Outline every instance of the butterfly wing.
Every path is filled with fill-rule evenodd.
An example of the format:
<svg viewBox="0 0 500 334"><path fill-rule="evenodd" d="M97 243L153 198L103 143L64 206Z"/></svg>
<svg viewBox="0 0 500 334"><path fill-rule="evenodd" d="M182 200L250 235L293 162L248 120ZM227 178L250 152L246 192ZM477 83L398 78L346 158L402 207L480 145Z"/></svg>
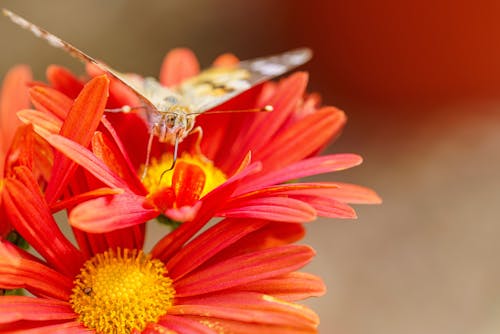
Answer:
<svg viewBox="0 0 500 334"><path fill-rule="evenodd" d="M311 50L307 48L300 48L276 55L248 60L242 61L231 67L213 67L203 71L197 76L186 80L174 89L188 101L193 106L194 112L200 113L213 108L238 95L258 84L262 82L281 75L305 63L311 58L312 54Z"/></svg>
<svg viewBox="0 0 500 334"><path fill-rule="evenodd" d="M98 61L72 45L68 43L44 29L32 23L12 12L5 9L1 9L4 15L11 19L11 21L25 29L31 31L34 35L47 41L52 47L63 49L75 58L85 63L89 62L95 65L103 71L124 84L134 92L145 106L154 111L155 107L148 98L144 96L139 87L133 84L127 76Z"/></svg>

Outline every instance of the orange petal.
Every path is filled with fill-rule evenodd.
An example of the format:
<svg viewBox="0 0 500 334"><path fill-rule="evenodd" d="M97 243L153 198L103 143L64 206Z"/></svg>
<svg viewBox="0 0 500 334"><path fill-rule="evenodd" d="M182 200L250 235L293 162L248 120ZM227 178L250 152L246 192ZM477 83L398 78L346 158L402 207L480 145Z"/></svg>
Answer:
<svg viewBox="0 0 500 334"><path fill-rule="evenodd" d="M90 141L102 118L108 95L109 80L105 75L94 78L87 83L76 99L61 129L60 135L68 138L85 147L89 145ZM74 172L76 168L76 164L60 152L56 152L54 160L54 170L50 181L46 190L46 197L49 204L54 203L62 193Z"/></svg>
<svg viewBox="0 0 500 334"><path fill-rule="evenodd" d="M94 176L108 186L112 188L119 188L128 189L127 184L96 156L90 151L77 143L59 135L49 135L44 138L61 153L73 162L83 167Z"/></svg>
<svg viewBox="0 0 500 334"><path fill-rule="evenodd" d="M136 194L145 195L148 193L143 184L138 177L136 172L132 167L130 162L126 158L119 147L111 140L101 132L97 131L92 139L92 150L97 157L101 160L124 181L125 181L131 190Z"/></svg>
<svg viewBox="0 0 500 334"><path fill-rule="evenodd" d="M51 113L57 117L62 120L66 119L68 113L73 103L71 99L62 93L54 89L48 87L40 86L35 86L29 89L30 98L33 104L38 110L46 112Z"/></svg>
<svg viewBox="0 0 500 334"><path fill-rule="evenodd" d="M131 193L123 193L123 194L100 197L83 203L77 206L70 212L69 219L71 225L81 230L92 233L103 233L132 226L140 224L154 218L159 214L157 210L146 207L145 198Z"/></svg>
<svg viewBox="0 0 500 334"><path fill-rule="evenodd" d="M317 212L313 206L305 202L290 197L270 196L248 199L244 198L230 199L216 214L224 217L261 219L299 223L313 221L317 216Z"/></svg>
<svg viewBox="0 0 500 334"><path fill-rule="evenodd" d="M284 301L267 295L249 292L226 292L208 296L182 299L174 306L169 310L169 314L177 314L203 316L209 315L210 318L231 320L246 324L258 324L278 327L282 326L288 329L298 329L315 328L319 322L319 318L312 310L298 304L290 303ZM244 331L244 333L255 333L252 331ZM262 333L268 333L266 330Z"/></svg>
<svg viewBox="0 0 500 334"><path fill-rule="evenodd" d="M338 200L346 203L361 204L378 204L382 203L382 199L380 198L376 192L369 188L353 184L343 183L334 183L339 187L335 189L331 189L327 194Z"/></svg>
<svg viewBox="0 0 500 334"><path fill-rule="evenodd" d="M217 328L222 333L254 333L277 334L318 334L317 326L317 322L306 326L296 327L292 327L288 325L283 326L252 321L242 321L226 319L208 316L197 316L183 315L184 318L206 324L207 328ZM280 314L273 315L269 313L265 315L261 315L258 319L265 317L272 319L276 316L280 317ZM251 320L253 319L252 315L247 313ZM232 309L234 313L240 311Z"/></svg>
<svg viewBox="0 0 500 334"><path fill-rule="evenodd" d="M215 211L220 207L220 203L226 202L240 181L258 172L262 167L260 163L253 163L239 173L232 176L224 183L207 194L203 199L202 203L195 220L183 224L173 232L168 234L155 245L151 252L152 256L166 262L190 239L215 215Z"/></svg>
<svg viewBox="0 0 500 334"><path fill-rule="evenodd" d="M238 255L253 251L275 247L288 244L291 244L300 240L304 237L305 231L303 224L286 222L276 222L276 221L268 224L262 228L247 235L232 246L224 250L218 255L214 261L222 261Z"/></svg>
<svg viewBox="0 0 500 334"><path fill-rule="evenodd" d="M274 297L282 299L286 301L294 301L308 298L313 296L317 297L325 294L326 290L325 284L321 278L311 274L299 272L292 272L285 275L262 280L250 283L244 286L239 287L240 290L251 291L272 295Z"/></svg>
<svg viewBox="0 0 500 334"><path fill-rule="evenodd" d="M177 48L170 51L165 57L162 64L159 77L161 84L168 87L178 85L184 80L196 75L200 72L199 64L196 57L192 51L186 48Z"/></svg>
<svg viewBox="0 0 500 334"><path fill-rule="evenodd" d="M157 324L149 323L145 330L140 334L177 334L181 333L198 334L217 334L213 329L208 327L200 322L196 320L189 319L183 316L173 316L168 314L161 317Z"/></svg>
<svg viewBox="0 0 500 334"><path fill-rule="evenodd" d="M25 65L20 65L9 70L5 76L0 94L0 175L3 175L3 160L17 128L22 123L17 119L16 112L30 107L28 93L28 82L32 80L32 75L29 67Z"/></svg>
<svg viewBox="0 0 500 334"><path fill-rule="evenodd" d="M239 244L237 241L247 235L261 228L269 222L261 220L238 220L226 219L207 230L200 235L192 242L188 244L172 257L172 259L165 265L169 270L169 277L176 280L184 276L218 253L222 250L234 244ZM209 243L212 247L206 247Z"/></svg>
<svg viewBox="0 0 500 334"><path fill-rule="evenodd" d="M24 184L17 179L6 178L2 195L2 200L5 206L7 216L14 227L26 240L32 246L55 268L69 276L74 275L79 271L84 260L82 255L61 232L39 190L35 188L36 182L26 169L23 176L20 172L18 176L28 179Z"/></svg>
<svg viewBox="0 0 500 334"><path fill-rule="evenodd" d="M225 261L214 264L206 268L196 271L196 274L186 276L175 282L176 297L183 297L200 295L223 290L263 279L282 275L293 271L300 268L306 264L311 260L315 253L313 249L307 246L291 245L287 245L253 252L233 257Z"/></svg>
<svg viewBox="0 0 500 334"><path fill-rule="evenodd" d="M180 161L176 164L172 178L172 185L176 198L176 203L177 207L187 206L191 206L199 199L205 185L206 175L200 167L183 161Z"/></svg>
<svg viewBox="0 0 500 334"><path fill-rule="evenodd" d="M226 53L219 56L214 60L213 65L215 67L230 67L235 65L239 63L239 60L234 54L230 53Z"/></svg>
<svg viewBox="0 0 500 334"><path fill-rule="evenodd" d="M38 321L51 320L57 320L76 319L77 315L72 309L70 304L66 301L37 298L32 298L24 296L3 296L0 300L0 323L4 324L24 320L34 320Z"/></svg>
<svg viewBox="0 0 500 334"><path fill-rule="evenodd" d="M76 195L64 200L61 200L51 207L52 212L57 212L61 210L71 208L77 205L86 201L104 196L111 195L115 195L124 193L123 189L109 188L101 188L93 190L87 192Z"/></svg>
<svg viewBox="0 0 500 334"><path fill-rule="evenodd" d="M63 122L58 118L52 114L42 111L30 109L23 109L25 110L20 110L17 114L20 120L27 124L32 124L35 129L37 133L44 133L48 134L53 133L59 133Z"/></svg>
<svg viewBox="0 0 500 334"><path fill-rule="evenodd" d="M20 255L14 254L6 248L13 247L5 241L0 241L0 287L8 289L27 288L33 295L48 297L63 300L68 300L73 286L72 277L66 276L51 268L37 259L29 259Z"/></svg>
<svg viewBox="0 0 500 334"><path fill-rule="evenodd" d="M343 170L356 166L362 163L362 159L360 156L353 154L333 154L329 155L309 158L301 161L296 162L277 170L266 173L264 175L253 178L241 186L235 193L239 195L248 192L261 189L266 186L283 183L292 180L314 175Z"/></svg>
<svg viewBox="0 0 500 334"><path fill-rule="evenodd" d="M52 65L47 68L46 74L47 78L50 83L56 90L60 91L69 97L73 99L77 97L80 92L83 88L84 84L71 72L67 69L63 67L55 65Z"/></svg>
<svg viewBox="0 0 500 334"><path fill-rule="evenodd" d="M313 114L309 115L285 130L281 132L269 142L260 150L255 153L255 160L263 161L265 166L269 166L275 170L294 162L299 161L309 156L321 148L335 135L342 129L346 122L346 116L342 111L332 107L324 107Z"/></svg>
<svg viewBox="0 0 500 334"><path fill-rule="evenodd" d="M294 111L298 103L303 96L308 82L308 74L304 72L297 72L280 81L276 92L266 104L272 105L274 109L272 113L256 113L255 120L242 136L239 140L242 146L243 152L252 151L255 156L259 149L268 145L272 138L292 112ZM253 160L260 160L255 158Z"/></svg>

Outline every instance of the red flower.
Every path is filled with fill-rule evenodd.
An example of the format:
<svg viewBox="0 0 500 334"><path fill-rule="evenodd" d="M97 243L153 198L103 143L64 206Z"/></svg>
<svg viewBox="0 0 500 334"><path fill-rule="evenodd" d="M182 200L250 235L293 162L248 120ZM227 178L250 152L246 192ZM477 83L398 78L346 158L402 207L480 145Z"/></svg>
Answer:
<svg viewBox="0 0 500 334"><path fill-rule="evenodd" d="M317 314L307 308L295 303L296 300L323 294L324 288L322 281L313 275L295 272L312 258L314 252L310 247L288 244L302 236L303 230L299 224L289 224L284 236L282 225L263 220L241 220L225 219L202 233L195 236L211 217L219 205L217 201L227 199L231 192L229 188L218 188L206 196L196 220L183 224L156 244L149 255L142 251L142 237L131 234L118 235L114 232L101 235L100 243L91 246L77 238L79 249L65 238L55 223L50 210L32 175L25 166L14 167L15 177L5 180L6 192L2 193L8 216L13 225L44 259L39 259L7 242L0 240L0 288L7 289L25 288L34 296L0 296L0 332L74 333L251 333L259 331L267 333L315 333L318 322Z"/></svg>
<svg viewBox="0 0 500 334"><path fill-rule="evenodd" d="M34 171L40 181L47 179L50 172L51 162L51 148L40 137L33 132L31 126L23 126L16 114L19 110L28 108L30 105L28 93L28 84L32 79L31 71L28 66L20 65L11 69L5 76L0 95L0 192L4 191L3 183L4 179L12 176L12 171L15 166L22 165L26 166ZM3 204L0 200L0 238L5 238L11 232L12 228L5 217Z"/></svg>
<svg viewBox="0 0 500 334"><path fill-rule="evenodd" d="M196 119L204 132L200 153L196 135L188 137L181 147L182 155L173 170L160 177L171 164L172 154L158 154L158 148L153 152L154 157L143 185L137 177L139 161L143 163L148 133L144 123L135 115L111 115L115 128L104 121L100 131L92 137L92 153L86 149L89 140L82 142L67 140L67 135L56 135L61 127L67 129L66 134L76 131L82 131L92 135L95 127L82 126L83 121L77 115L74 122L62 122L72 101L57 91L46 87L34 87L31 94L33 102L39 110L22 114L23 119L32 122L53 146L84 168L112 190L105 196L88 200L72 210L69 220L73 226L91 232L103 232L138 224L162 214L176 221L188 221L194 219L205 198L211 191L238 182L228 201L221 202L216 216L258 218L289 222L313 221L317 215L342 218L356 218L355 211L346 203L379 203L380 199L372 190L354 185L336 182L284 183L299 178L344 169L361 164L361 158L353 154L339 154L314 157L340 130L345 122L345 113L333 107L318 107L319 99L316 95L304 96L307 74L298 73L277 83L269 83L245 93L222 106L221 109L239 110L269 104L274 106L273 113L227 113L216 115L202 115ZM198 71L196 59L189 50L174 50L166 57L160 77L164 84L174 84ZM83 85L68 72L53 66L48 72L51 85L72 97ZM108 107L116 107L125 104L133 105L134 97L118 82L112 81ZM66 168L55 168L60 176L53 176L52 181L47 190L48 203L54 204L66 185L63 175L68 175ZM217 60L216 64L232 62L235 58L227 55ZM85 113L90 119L101 120L102 107L98 113Z"/></svg>

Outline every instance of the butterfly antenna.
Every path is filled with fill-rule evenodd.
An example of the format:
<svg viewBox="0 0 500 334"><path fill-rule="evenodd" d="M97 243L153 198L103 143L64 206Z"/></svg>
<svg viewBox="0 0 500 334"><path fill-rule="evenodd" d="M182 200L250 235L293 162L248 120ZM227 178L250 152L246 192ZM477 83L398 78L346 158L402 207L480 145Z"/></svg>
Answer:
<svg viewBox="0 0 500 334"><path fill-rule="evenodd" d="M266 106L258 108L245 109L237 110L214 110L196 113L191 113L191 115L195 115L202 114L206 115L207 114L216 114L233 113L237 113L258 112L271 112L275 109L270 105L266 105Z"/></svg>
<svg viewBox="0 0 500 334"><path fill-rule="evenodd" d="M160 176L159 183L161 183L161 181L164 175L168 172L174 169L175 165L177 160L178 152L179 136L176 136L174 146L173 158L172 163L170 167L164 171L162 173Z"/></svg>
<svg viewBox="0 0 500 334"><path fill-rule="evenodd" d="M152 147L152 145L154 137L154 133L153 129L151 129L149 137L147 146L146 159L143 172L141 178L141 180L144 180L147 174L148 169L150 162L150 158Z"/></svg>
<svg viewBox="0 0 500 334"><path fill-rule="evenodd" d="M126 114L136 110L142 109L146 109L148 107L146 106L133 106L125 105L119 108L112 108L103 110L106 112L119 113L124 113Z"/></svg>

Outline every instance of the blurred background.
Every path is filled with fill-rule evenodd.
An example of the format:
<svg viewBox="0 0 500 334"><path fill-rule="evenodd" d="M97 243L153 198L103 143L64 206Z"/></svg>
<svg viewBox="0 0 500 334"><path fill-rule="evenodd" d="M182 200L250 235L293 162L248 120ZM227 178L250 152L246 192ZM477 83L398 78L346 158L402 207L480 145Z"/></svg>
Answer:
<svg viewBox="0 0 500 334"><path fill-rule="evenodd" d="M328 1L257 0L251 1L101 1L93 0L74 2L55 0L49 2L4 0L1 5L23 15L118 69L148 75L157 75L162 58L169 49L180 46L190 47L196 52L203 66L207 66L219 53L232 52L243 59L275 53L299 46L310 46L315 52L314 59L302 68L310 72L310 90L321 92L325 104L338 106L348 114L349 121L341 137L328 148L328 152L350 152L362 154L365 164L351 170L330 175L331 179L351 182L375 188L384 200L381 206L357 206L358 221L321 220L309 225L307 240L319 254L307 269L325 279L329 289L327 296L307 302L321 315L320 333L366 334L370 333L491 334L500 332L500 223L500 2L493 0L455 0L402 2L397 0L359 1L332 0ZM43 80L46 66L55 62L82 74L81 64L2 18L0 22L0 76L17 63L30 63L38 80Z"/></svg>

